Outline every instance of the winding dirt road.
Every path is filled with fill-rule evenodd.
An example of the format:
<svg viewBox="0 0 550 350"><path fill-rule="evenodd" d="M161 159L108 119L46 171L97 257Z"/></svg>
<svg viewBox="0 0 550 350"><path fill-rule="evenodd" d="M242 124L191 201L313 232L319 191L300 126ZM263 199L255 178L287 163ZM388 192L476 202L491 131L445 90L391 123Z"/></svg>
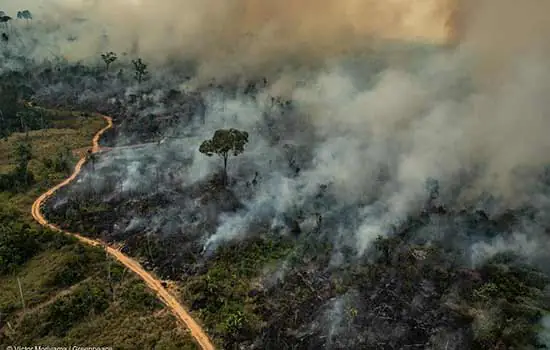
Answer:
<svg viewBox="0 0 550 350"><path fill-rule="evenodd" d="M90 239L79 234L66 231L47 221L41 211L42 204L58 190L72 182L77 177L86 161L86 156L83 156L77 163L71 176L49 190L36 199L32 206L32 214L35 220L41 225L77 238L77 239L86 244L94 246L101 246L121 263L140 277L155 293L158 297L173 313L179 320L185 324L199 345L204 350L214 350L214 346L204 331L201 327L170 292L162 286L161 281L142 268L138 262L122 253L116 249L99 240ZM107 116L103 116L107 123L105 127L96 133L93 138L91 152L96 153L100 151L99 140L103 133L113 127L112 118Z"/></svg>

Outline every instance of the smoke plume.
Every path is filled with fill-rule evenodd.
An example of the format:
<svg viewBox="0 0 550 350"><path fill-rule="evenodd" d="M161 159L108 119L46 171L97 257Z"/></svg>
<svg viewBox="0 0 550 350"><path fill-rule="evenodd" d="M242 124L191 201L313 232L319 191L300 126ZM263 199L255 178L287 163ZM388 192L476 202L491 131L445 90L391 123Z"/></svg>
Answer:
<svg viewBox="0 0 550 350"><path fill-rule="evenodd" d="M255 221L270 220L273 229L297 208L307 209L301 225L313 227L314 217L321 213L325 227L342 244L352 244L362 253L376 237L420 210L428 199L426 179L436 179L440 186L439 199L449 207L483 206L491 215L532 202L542 213L548 203L533 194L539 189L541 169L550 161L549 111L550 73L548 68L550 23L546 19L550 5L536 0L430 1L359 1L347 0L299 1L219 0L151 1L79 1L59 1L39 6L37 2L17 3L34 11L39 32L28 29L18 49L26 49L30 57L43 58L48 53L60 53L71 60L98 59L99 52L111 50L141 57L153 64L150 101L157 105L142 113L169 114L179 107L157 104L164 85L187 91L215 77L218 81L268 76L269 86L254 101L239 95L207 94L205 124L180 125L190 137L147 159L148 165L162 169L173 166L175 149L186 149L185 159L192 164L182 172L187 184L202 180L218 164L195 151L199 143L221 127L235 127L250 131L269 128L265 115L269 110L277 124L278 141L263 133L252 133L248 150L231 164L237 183L244 181L250 169L257 169L262 179L256 192L240 199L245 208L224 218L215 233L207 235L207 245L243 236ZM152 173L138 171L141 153L129 151L122 156L128 158L123 189L144 187ZM185 65L196 68L194 79L183 82L166 73L164 67ZM303 169L298 176L288 176L285 145L292 144ZM269 95L292 99L292 112L270 110ZM48 49L29 50L29 37ZM0 7L15 12L13 2L2 1ZM91 98L104 98L99 91L81 94ZM319 188L326 186L325 196L319 199ZM481 198L492 198L490 208Z"/></svg>
<svg viewBox="0 0 550 350"><path fill-rule="evenodd" d="M47 33L41 38L73 60L84 59L106 50L133 52L160 64L168 60L191 59L199 61L201 75L220 79L227 75L252 71L256 74L276 73L287 66L320 65L336 56L364 50L380 39L415 40L434 42L444 42L447 36L448 1L426 0L359 1L355 0L290 1L233 0L229 1L213 0L156 1L148 0L51 1L47 5L31 0L17 3L2 1L0 7L12 12L18 11L20 6L26 6L36 13L38 18L56 28L55 33ZM66 42L68 36L78 36L78 41Z"/></svg>

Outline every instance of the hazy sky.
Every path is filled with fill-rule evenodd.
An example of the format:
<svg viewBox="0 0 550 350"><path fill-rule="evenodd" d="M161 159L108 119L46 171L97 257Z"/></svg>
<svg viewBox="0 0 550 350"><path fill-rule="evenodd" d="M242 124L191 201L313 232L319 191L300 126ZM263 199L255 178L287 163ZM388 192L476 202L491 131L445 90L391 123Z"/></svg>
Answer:
<svg viewBox="0 0 550 350"><path fill-rule="evenodd" d="M301 22L301 26L308 27L319 25L331 27L336 23L340 24L344 23L355 31L378 31L382 29L390 35L400 35L441 37L445 35L444 24L448 0L284 0L273 1L259 0L206 0L202 1L192 0L74 0L0 0L0 8L13 16L17 10L29 9L39 16L41 12L58 6L79 7L87 7L87 12L94 16L94 10L112 9L116 13L118 8L134 4L140 4L140 10L153 14L169 14L168 19L178 14L184 18L206 15L213 17L221 13L235 20L238 12L242 24L254 24Z"/></svg>

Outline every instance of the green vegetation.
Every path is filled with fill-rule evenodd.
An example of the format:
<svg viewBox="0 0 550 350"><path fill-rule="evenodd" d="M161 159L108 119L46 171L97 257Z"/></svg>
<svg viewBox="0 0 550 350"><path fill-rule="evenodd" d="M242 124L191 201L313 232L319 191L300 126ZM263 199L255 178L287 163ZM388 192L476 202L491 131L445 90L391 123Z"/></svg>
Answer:
<svg viewBox="0 0 550 350"><path fill-rule="evenodd" d="M13 132L7 137L0 140L0 191L4 191L9 196L7 200L14 204L24 213L29 212L33 201L43 192L68 176L71 172L77 158L86 153L86 149L90 146L93 134L106 124L102 117L90 117L83 113L75 112L58 112L42 108L28 107L44 117L50 128L22 132Z"/></svg>
<svg viewBox="0 0 550 350"><path fill-rule="evenodd" d="M23 139L17 142L14 149L15 167L12 171L6 174L0 174L0 191L7 191L13 189L17 189L19 190L27 188L34 182L34 178L33 173L29 171L28 167L29 163L32 158L32 149L31 145L28 141Z"/></svg>
<svg viewBox="0 0 550 350"><path fill-rule="evenodd" d="M248 133L245 131L240 131L236 129L219 129L221 130L216 130L211 140L206 140L200 145L199 150L202 153L210 157L215 154L219 156L223 159L223 181L225 185L227 182L227 166L229 155L236 156L244 152L244 148L248 142Z"/></svg>
<svg viewBox="0 0 550 350"><path fill-rule="evenodd" d="M544 296L544 290L550 281L545 275L531 267L514 261L514 257L502 254L487 262L480 270L484 283L472 290L470 297L472 305L476 310L474 320L474 328L478 349L494 348L499 342L505 344L510 348L523 349L537 343L538 338L537 334L541 317L546 314L550 308L550 301Z"/></svg>
<svg viewBox="0 0 550 350"><path fill-rule="evenodd" d="M427 249L420 247L413 247L400 254L403 244L397 236L393 238L379 238L376 245L379 256L378 261L364 269L356 271L347 277L349 285L382 279L385 271L395 269L406 272L403 276L403 283L414 287L416 278L427 278L438 282L436 286L445 293L456 293L453 302L445 302L444 306L470 324L473 332L473 349L533 349L540 345L538 338L541 318L550 311L550 301L545 294L545 289L550 279L540 271L522 262L520 258L510 253L502 253L495 256L476 269L465 269L452 263L445 251L435 245ZM422 262L421 266L416 259L420 254ZM406 294L401 291L400 295L405 298Z"/></svg>
<svg viewBox="0 0 550 350"><path fill-rule="evenodd" d="M53 346L70 343L114 346L118 349L197 349L196 345L190 336L137 277L106 255L102 249L83 245L72 238L43 228L34 223L30 215L31 204L40 193L65 177L71 172L77 157L84 153L94 133L104 125L103 119L74 112L59 112L29 107L35 114L42 115L50 128L19 133L16 127L9 136L0 141L0 176L2 187L0 194L0 347L15 344L43 344ZM74 155L70 150L76 150L81 154Z"/></svg>
<svg viewBox="0 0 550 350"><path fill-rule="evenodd" d="M0 83L0 138L6 137L15 132L25 132L31 130L45 129L52 126L52 122L53 114L41 109L33 108L25 104L20 103L19 100L25 96L24 92L16 85L5 82Z"/></svg>
<svg viewBox="0 0 550 350"><path fill-rule="evenodd" d="M320 246L305 254L292 240L261 238L220 247L202 274L191 276L182 281L184 299L190 303L198 316L208 328L209 334L222 341L224 348L230 348L236 344L257 337L275 322L280 328L291 329L296 326L296 318L305 317L331 297L345 294L359 287L364 294L361 304L345 305L346 322L351 326L363 327L367 319L377 322L373 312L381 307L387 307L396 313L379 317L397 317L411 306L410 301L417 297L419 285L428 281L434 284L433 298L423 306L435 310L420 317L412 315L411 321L426 325L442 317L453 317L455 321L471 327L473 334L472 349L533 349L539 345L538 336L541 317L550 311L550 302L543 291L550 280L541 272L524 264L516 257L506 254L497 255L478 269L465 269L453 263L444 250L438 247L407 246L400 236L390 238L378 238L374 254L378 257L369 263L343 266L333 271L329 279L316 285L307 278L307 269L300 261L320 256L329 248ZM281 268L281 261L289 261L284 284L271 291L263 290L261 277Z"/></svg>
<svg viewBox="0 0 550 350"><path fill-rule="evenodd" d="M256 280L260 277L263 270L276 267L276 263L291 253L293 243L289 240L274 240L263 238L259 238L243 244L228 245L220 247L217 252L216 258L209 262L205 274L192 276L182 282L184 299L197 310L197 316L206 325L209 334L218 339L223 339L225 349L229 347L236 342L249 339L251 335L257 334L265 325L261 307L255 298L249 294Z"/></svg>

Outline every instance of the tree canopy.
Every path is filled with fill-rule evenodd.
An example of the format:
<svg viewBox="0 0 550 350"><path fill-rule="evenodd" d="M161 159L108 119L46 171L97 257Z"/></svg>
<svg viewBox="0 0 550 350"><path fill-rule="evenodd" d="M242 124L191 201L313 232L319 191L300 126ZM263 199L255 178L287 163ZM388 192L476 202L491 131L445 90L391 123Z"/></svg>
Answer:
<svg viewBox="0 0 550 350"><path fill-rule="evenodd" d="M248 133L245 131L241 131L232 128L230 129L220 129L215 132L212 139L204 141L201 145L199 151L209 156L216 154L223 156L231 152L235 156L243 152L244 148L248 141Z"/></svg>
<svg viewBox="0 0 550 350"><path fill-rule="evenodd" d="M101 58L102 58L106 65L106 70L108 70L110 65L115 61L116 61L118 57L117 56L114 52L107 52L101 54Z"/></svg>
<svg viewBox="0 0 550 350"><path fill-rule="evenodd" d="M1 17L0 15L0 23L6 23L12 19L11 17L6 15L2 15Z"/></svg>
<svg viewBox="0 0 550 350"><path fill-rule="evenodd" d="M28 10L24 10L22 11L18 11L17 14L17 18L19 19L32 20L33 17L32 16L31 12Z"/></svg>
<svg viewBox="0 0 550 350"><path fill-rule="evenodd" d="M135 71L135 79L139 82L137 83L141 83L148 73L147 68L147 64L143 62L141 58L136 59L132 61Z"/></svg>
<svg viewBox="0 0 550 350"><path fill-rule="evenodd" d="M223 170L224 182L225 184L227 177L227 163L230 153L234 156L241 154L244 150L245 146L248 142L248 134L246 131L242 131L233 128L229 129L220 129L214 132L212 139L203 141L199 148L199 152L200 152L210 157L217 153L224 161L224 166Z"/></svg>

